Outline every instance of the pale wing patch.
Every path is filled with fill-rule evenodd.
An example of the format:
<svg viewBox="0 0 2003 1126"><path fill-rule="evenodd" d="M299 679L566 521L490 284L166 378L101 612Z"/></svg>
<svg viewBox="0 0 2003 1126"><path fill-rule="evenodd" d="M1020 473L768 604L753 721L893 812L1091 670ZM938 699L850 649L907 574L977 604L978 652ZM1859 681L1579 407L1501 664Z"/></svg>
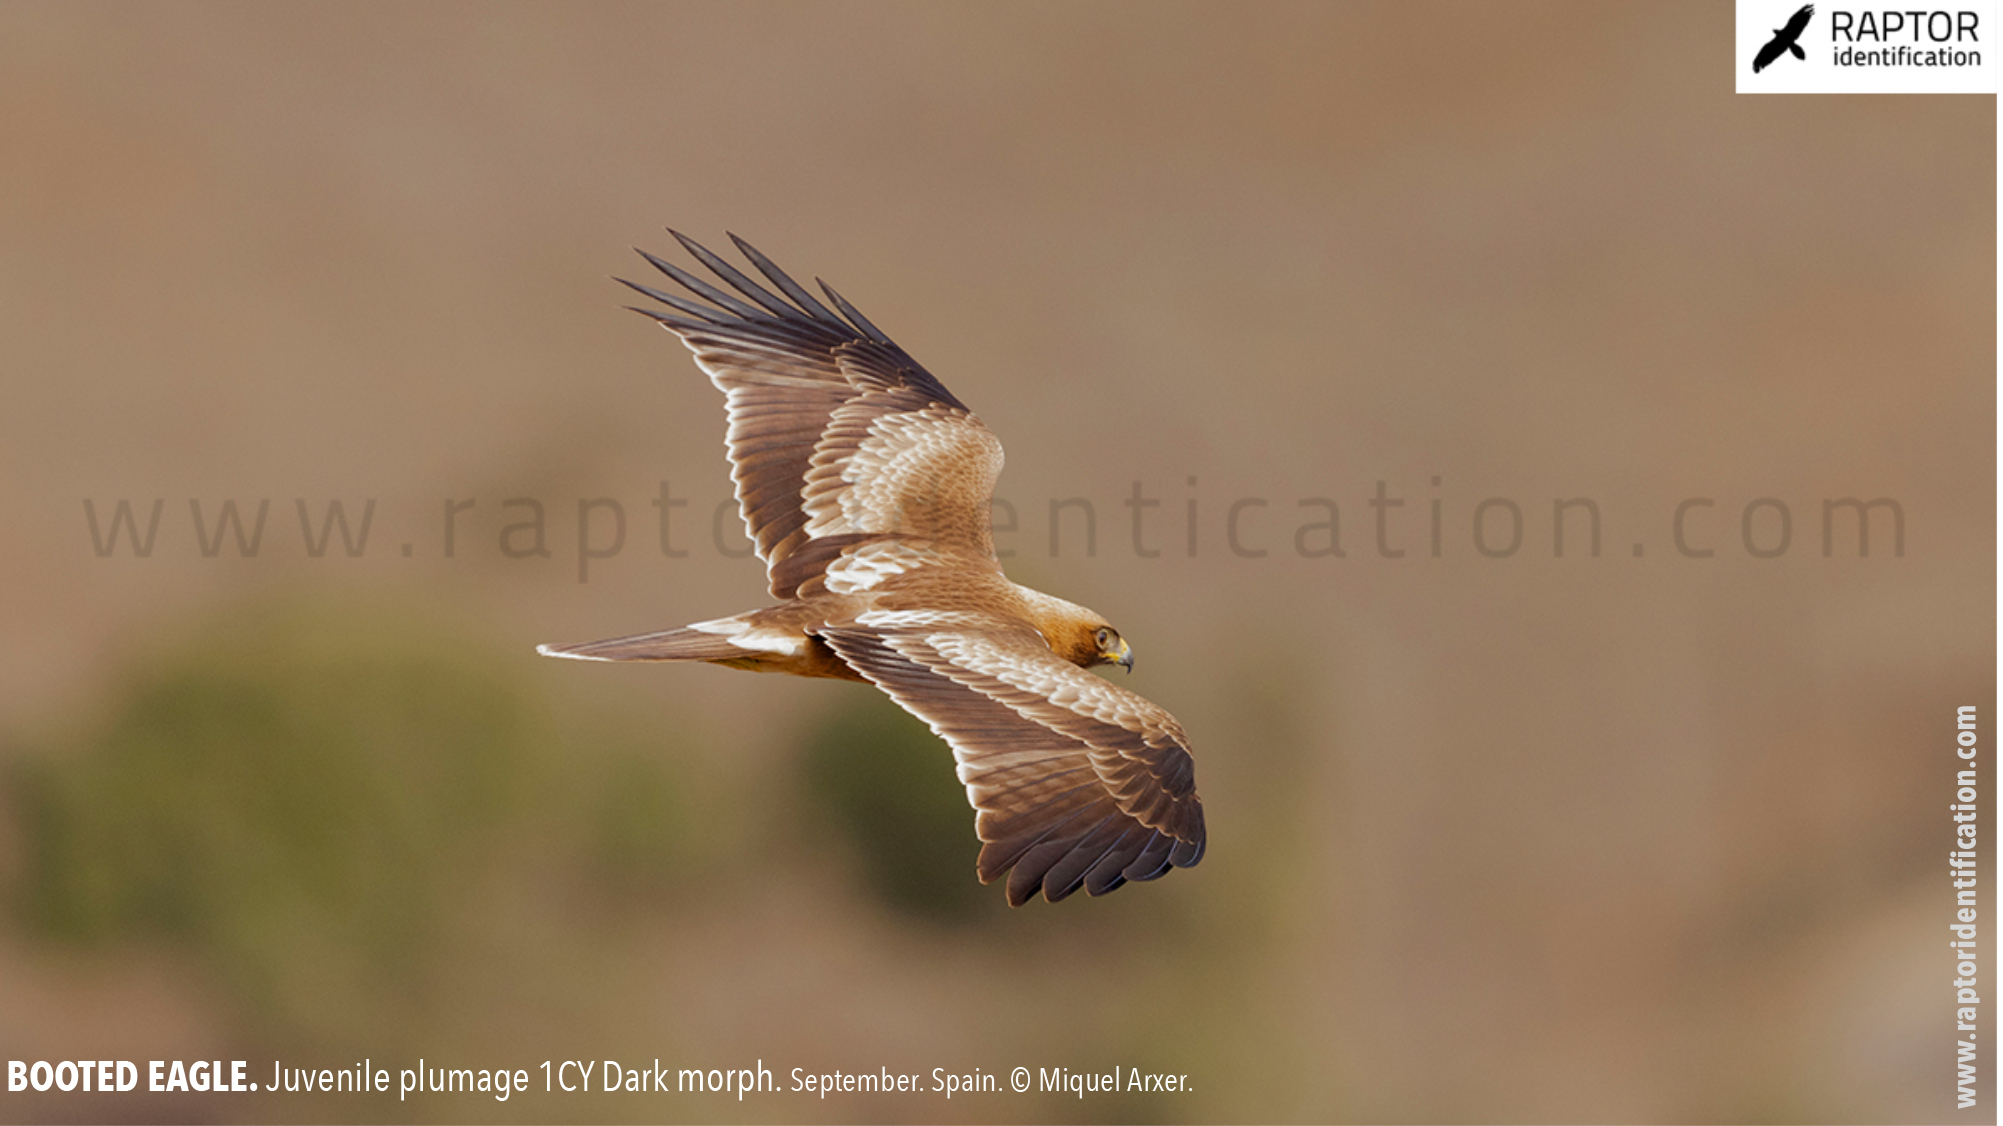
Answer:
<svg viewBox="0 0 2003 1126"><path fill-rule="evenodd" d="M947 561L947 557L936 551L893 541L874 541L845 553L827 568L825 575L825 587L834 594L850 594L876 589L885 579L923 567L939 565Z"/></svg>
<svg viewBox="0 0 2003 1126"><path fill-rule="evenodd" d="M550 644L539 644L536 651L539 655L569 659L597 661L611 661L612 658L585 653L569 652Z"/></svg>
<svg viewBox="0 0 2003 1126"><path fill-rule="evenodd" d="M924 640L956 665L978 669L1019 690L1045 699L1075 713L1137 733L1145 729L1137 702L1151 711L1159 710L1133 694L1070 665L997 644L976 634L931 634Z"/></svg>
<svg viewBox="0 0 2003 1126"><path fill-rule="evenodd" d="M919 629L952 626L967 628L978 628L992 625L993 617L984 613L957 611L907 611L873 610L860 615L855 619L859 624L881 630Z"/></svg>
<svg viewBox="0 0 2003 1126"><path fill-rule="evenodd" d="M804 637L771 629L754 629L729 639L732 644L748 650L767 652L788 656L800 656L806 652L807 643Z"/></svg>
<svg viewBox="0 0 2003 1126"><path fill-rule="evenodd" d="M770 627L754 626L740 617L734 617L690 624L687 628L699 632L725 637L732 645L749 651L768 652L786 656L799 656L807 650L807 642L804 636Z"/></svg>
<svg viewBox="0 0 2003 1126"><path fill-rule="evenodd" d="M818 452L803 495L809 537L856 533L912 532L933 537L972 530L944 525L984 517L1003 458L999 441L979 422L955 408L935 406L921 410L879 415L869 422L866 435L845 458L830 458Z"/></svg>

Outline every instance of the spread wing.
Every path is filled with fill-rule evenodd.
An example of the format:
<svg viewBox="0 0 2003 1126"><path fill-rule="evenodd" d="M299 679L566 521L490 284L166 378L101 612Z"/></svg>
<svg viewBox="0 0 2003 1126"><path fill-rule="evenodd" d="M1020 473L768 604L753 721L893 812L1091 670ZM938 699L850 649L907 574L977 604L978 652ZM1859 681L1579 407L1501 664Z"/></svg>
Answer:
<svg viewBox="0 0 2003 1126"><path fill-rule="evenodd" d="M668 309L637 308L679 336L728 401L727 445L739 508L776 596L786 599L814 589L831 561L865 542L887 536L993 563L990 503L1003 458L1000 442L951 392L823 282L833 312L742 239L730 237L779 294L771 292L689 238L674 234L688 251L739 296L734 296L642 250L643 257L701 301L626 282Z"/></svg>
<svg viewBox="0 0 2003 1126"><path fill-rule="evenodd" d="M1795 42L1804 31L1814 11L1814 6L1810 5L1805 5L1794 13L1784 29L1784 37L1789 44Z"/></svg>
<svg viewBox="0 0 2003 1126"><path fill-rule="evenodd" d="M978 861L979 877L986 883L1008 870L1007 898L1018 906L1040 889L1054 903L1083 886L1093 896L1200 861L1206 834L1187 741L1175 719L1156 705L1055 656L1031 630L970 614L890 612L862 616L863 627L828 628L821 636L845 661L949 742L975 810L977 835L984 843Z"/></svg>

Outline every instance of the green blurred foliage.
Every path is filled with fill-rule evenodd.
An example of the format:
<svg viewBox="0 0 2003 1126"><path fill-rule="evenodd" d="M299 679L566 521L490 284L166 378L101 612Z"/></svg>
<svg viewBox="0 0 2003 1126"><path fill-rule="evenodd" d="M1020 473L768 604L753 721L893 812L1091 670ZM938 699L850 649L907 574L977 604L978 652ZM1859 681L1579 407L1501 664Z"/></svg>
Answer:
<svg viewBox="0 0 2003 1126"><path fill-rule="evenodd" d="M395 606L286 603L230 613L142 665L103 725L75 747L17 760L7 781L27 860L13 893L25 928L55 942L86 947L162 939L188 949L266 1021L310 1034L374 1024L384 1006L415 1005L434 964L488 918L482 902L507 882L552 881L619 906L634 892L672 886L687 835L659 731L565 732L535 687L533 655L512 657L455 624Z"/></svg>
<svg viewBox="0 0 2003 1126"><path fill-rule="evenodd" d="M999 888L980 885L975 868L979 847L965 789L956 778L952 751L926 725L875 693L855 692L801 736L800 789L808 803L852 846L860 880L882 903L906 915L942 923L961 923L995 915L1005 901Z"/></svg>
<svg viewBox="0 0 2003 1126"><path fill-rule="evenodd" d="M605 890L619 897L662 897L675 891L692 847L690 815L679 786L665 767L654 759L635 755L617 757L607 768L591 812L593 869Z"/></svg>

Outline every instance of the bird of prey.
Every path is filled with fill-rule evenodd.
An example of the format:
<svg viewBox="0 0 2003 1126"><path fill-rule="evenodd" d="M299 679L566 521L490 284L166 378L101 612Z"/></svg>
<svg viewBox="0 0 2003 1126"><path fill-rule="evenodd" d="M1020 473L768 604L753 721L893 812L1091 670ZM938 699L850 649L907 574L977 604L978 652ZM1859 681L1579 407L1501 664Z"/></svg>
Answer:
<svg viewBox="0 0 2003 1126"><path fill-rule="evenodd" d="M1017 585L1005 577L994 550L989 506L1004 454L996 436L948 389L822 281L825 305L743 240L729 236L776 294L690 238L670 233L733 294L642 250L647 261L697 299L625 281L664 308L635 308L678 336L727 400L727 446L737 500L777 604L685 627L583 644L540 646L544 655L606 661L698 661L746 670L868 681L950 744L983 841L976 872L984 884L1008 872L1007 899L1018 906L1039 891L1054 903L1082 887L1093 896L1199 863L1206 833L1187 736L1168 711L1085 670L1099 664L1133 665L1130 645L1102 616L1079 605Z"/></svg>
<svg viewBox="0 0 2003 1126"><path fill-rule="evenodd" d="M1784 27L1776 30L1773 37L1759 51L1754 60L1752 69L1756 74L1778 59L1785 53L1791 53L1796 59L1805 59L1806 55L1798 41L1814 12L1813 4L1807 4L1798 9Z"/></svg>

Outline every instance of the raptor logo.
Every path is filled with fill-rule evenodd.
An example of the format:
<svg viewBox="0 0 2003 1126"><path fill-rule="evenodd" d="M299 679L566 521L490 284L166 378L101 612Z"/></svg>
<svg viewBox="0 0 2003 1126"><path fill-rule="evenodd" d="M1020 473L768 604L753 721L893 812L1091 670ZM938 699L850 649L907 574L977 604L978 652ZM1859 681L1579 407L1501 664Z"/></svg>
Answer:
<svg viewBox="0 0 2003 1126"><path fill-rule="evenodd" d="M1813 4L1807 4L1798 9L1784 27L1775 30L1773 37L1758 52L1752 64L1752 69L1756 74L1785 54L1791 53L1795 58L1805 60L1806 55L1799 43L1799 38L1805 30L1814 12Z"/></svg>

